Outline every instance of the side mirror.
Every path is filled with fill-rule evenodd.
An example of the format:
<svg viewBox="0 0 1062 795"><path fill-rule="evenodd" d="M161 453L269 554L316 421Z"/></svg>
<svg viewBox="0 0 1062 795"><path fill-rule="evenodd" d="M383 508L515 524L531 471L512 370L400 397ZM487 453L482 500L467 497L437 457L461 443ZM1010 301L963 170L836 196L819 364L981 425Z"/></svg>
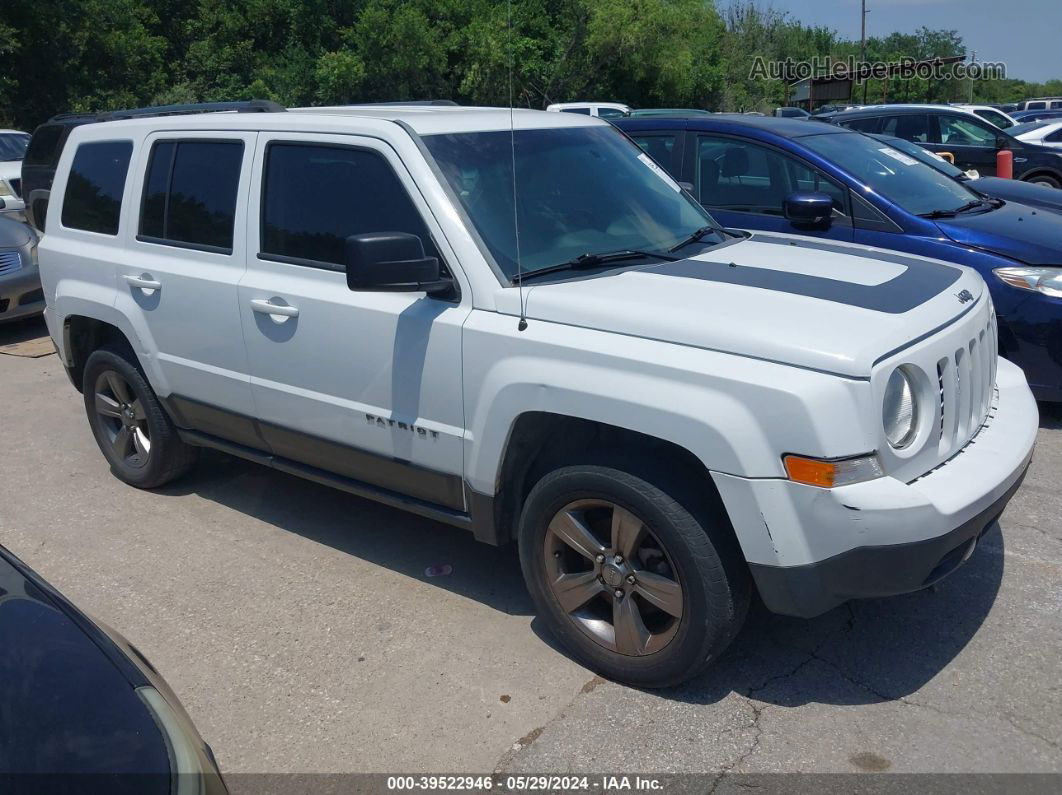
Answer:
<svg viewBox="0 0 1062 795"><path fill-rule="evenodd" d="M995 148L998 150L1003 150L1009 148L1010 143L1009 139L1003 136L997 136L995 142Z"/></svg>
<svg viewBox="0 0 1062 795"><path fill-rule="evenodd" d="M795 192L790 194L784 199L783 206L784 216L795 225L818 225L827 224L831 221L833 213L833 199L825 193L815 192Z"/></svg>
<svg viewBox="0 0 1062 795"><path fill-rule="evenodd" d="M452 279L442 277L438 258L425 256L422 240L417 235L395 232L382 232L349 236L345 242L345 264L348 288L357 291L415 292L423 291L431 295L451 293L455 287Z"/></svg>

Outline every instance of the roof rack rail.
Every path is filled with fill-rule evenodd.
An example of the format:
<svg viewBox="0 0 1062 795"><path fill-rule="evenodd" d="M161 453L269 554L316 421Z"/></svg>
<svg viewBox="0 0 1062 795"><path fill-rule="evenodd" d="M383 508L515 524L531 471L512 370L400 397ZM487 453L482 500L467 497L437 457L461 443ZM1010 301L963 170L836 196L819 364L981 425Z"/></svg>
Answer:
<svg viewBox="0 0 1062 795"><path fill-rule="evenodd" d="M243 101L176 104L91 113L66 113L54 115L50 121L105 121L149 117L177 115L185 115L216 112L287 112L285 107L273 101L256 99Z"/></svg>
<svg viewBox="0 0 1062 795"><path fill-rule="evenodd" d="M427 100L389 101L382 102L358 103L350 105L350 107L373 106L459 106L459 103L452 100L444 99L429 99Z"/></svg>

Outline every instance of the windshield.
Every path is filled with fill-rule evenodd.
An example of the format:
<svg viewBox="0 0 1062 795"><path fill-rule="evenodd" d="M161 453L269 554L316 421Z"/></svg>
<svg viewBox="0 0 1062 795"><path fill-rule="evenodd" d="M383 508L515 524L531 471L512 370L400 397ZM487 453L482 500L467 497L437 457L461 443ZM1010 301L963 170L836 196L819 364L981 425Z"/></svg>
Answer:
<svg viewBox="0 0 1062 795"><path fill-rule="evenodd" d="M517 272L517 237L514 231L514 192L517 198L520 258L523 272L554 266L584 254L599 254L626 249L664 253L706 225L716 226L706 212L629 139L610 126L515 130L516 191L513 184L513 146L509 131L425 135L424 142L500 268L511 279ZM705 243L720 242L722 234L705 237Z"/></svg>
<svg viewBox="0 0 1062 795"><path fill-rule="evenodd" d="M906 140L888 136L871 135L871 137L882 141L889 146L911 156L953 178L966 177L965 172L942 157L912 142Z"/></svg>
<svg viewBox="0 0 1062 795"><path fill-rule="evenodd" d="M17 161L22 160L25 152L30 140L30 136L25 133L2 133L0 136L0 161Z"/></svg>
<svg viewBox="0 0 1062 795"><path fill-rule="evenodd" d="M821 134L802 138L801 142L810 149L829 159L877 192L913 214L953 210L979 198L978 194L938 170L880 140L858 134Z"/></svg>

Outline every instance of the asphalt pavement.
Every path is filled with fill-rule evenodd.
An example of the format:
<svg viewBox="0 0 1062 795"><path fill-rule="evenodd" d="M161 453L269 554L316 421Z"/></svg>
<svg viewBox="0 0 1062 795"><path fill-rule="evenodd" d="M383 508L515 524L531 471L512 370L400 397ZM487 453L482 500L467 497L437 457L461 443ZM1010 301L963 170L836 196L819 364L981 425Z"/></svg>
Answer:
<svg viewBox="0 0 1062 795"><path fill-rule="evenodd" d="M698 679L674 690L642 691L603 681L566 657L535 621L514 550L486 547L459 530L210 451L187 479L151 493L125 486L111 475L89 432L81 397L68 382L56 357L31 344L11 354L4 347L41 337L44 325L34 322L0 328L0 540L86 611L125 634L166 676L227 772L519 772L742 773L769 772L1062 772L1062 410L1043 407L1037 454L1025 484L969 562L936 588L909 596L851 603L811 621L771 616L758 607L726 656Z"/></svg>

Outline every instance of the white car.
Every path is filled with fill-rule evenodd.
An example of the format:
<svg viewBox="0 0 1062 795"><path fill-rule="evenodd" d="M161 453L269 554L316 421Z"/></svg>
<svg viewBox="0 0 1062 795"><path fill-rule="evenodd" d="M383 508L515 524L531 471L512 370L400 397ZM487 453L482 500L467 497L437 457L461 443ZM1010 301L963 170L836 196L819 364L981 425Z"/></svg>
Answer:
<svg viewBox="0 0 1062 795"><path fill-rule="evenodd" d="M1062 119L1057 120L1045 120L1018 125L1010 131L1018 139L1028 143L1062 149Z"/></svg>
<svg viewBox="0 0 1062 795"><path fill-rule="evenodd" d="M21 191L21 170L22 160L30 139L30 134L18 130L0 129L0 217L18 220L25 220L24 210L25 206Z"/></svg>
<svg viewBox="0 0 1062 795"><path fill-rule="evenodd" d="M49 329L104 457L118 478L141 489L160 486L187 472L204 445L460 527L491 545L518 542L523 574L542 621L576 658L608 677L649 687L683 681L719 655L742 625L753 587L772 611L811 617L853 598L903 593L932 585L964 562L1018 487L1029 462L1038 426L1037 407L1020 368L997 357L996 320L986 284L971 268L888 251L799 236L724 230L648 156L610 124L587 116L491 108L383 106L146 117L74 127L58 162L39 254ZM814 224L822 205L794 208Z"/></svg>
<svg viewBox="0 0 1062 795"><path fill-rule="evenodd" d="M617 118L629 116L632 108L624 104L611 102L571 102L569 103L557 103L551 104L545 109L549 112L560 112L587 115L603 118Z"/></svg>
<svg viewBox="0 0 1062 795"><path fill-rule="evenodd" d="M1007 129L1014 126L1017 122L1007 114L1000 110L987 105L962 104L954 104L950 106L969 111L1001 129Z"/></svg>

